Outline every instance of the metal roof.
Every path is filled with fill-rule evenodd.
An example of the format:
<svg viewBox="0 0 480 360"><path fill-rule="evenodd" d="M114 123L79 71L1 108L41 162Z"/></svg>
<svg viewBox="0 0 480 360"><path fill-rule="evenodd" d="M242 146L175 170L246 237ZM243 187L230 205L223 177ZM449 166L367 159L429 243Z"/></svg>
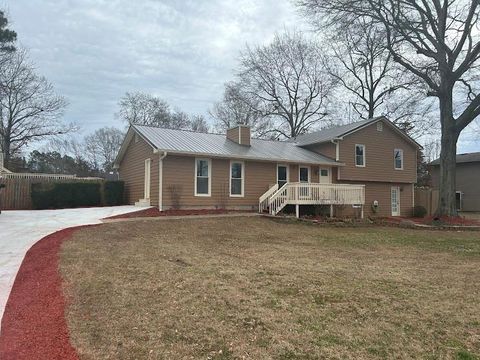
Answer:
<svg viewBox="0 0 480 360"><path fill-rule="evenodd" d="M475 152L473 153L469 153L457 154L456 157L456 163L463 163L476 162L480 162L480 152ZM429 164L432 165L439 165L440 163L440 159L436 159Z"/></svg>
<svg viewBox="0 0 480 360"><path fill-rule="evenodd" d="M136 131L157 150L180 154L188 154L221 157L258 160L331 165L342 165L332 159L297 146L295 143L284 141L276 141L256 139L251 138L251 146L240 145L230 140L223 134L199 133L191 131L167 129L163 128L139 125L132 125L132 128Z"/></svg>
<svg viewBox="0 0 480 360"><path fill-rule="evenodd" d="M360 121L352 123L346 125L338 126L321 130L315 132L304 134L299 136L293 140L298 146L305 146L317 143L321 143L330 141L341 137L348 133L361 127L377 121L384 117L377 117L379 118L374 118Z"/></svg>

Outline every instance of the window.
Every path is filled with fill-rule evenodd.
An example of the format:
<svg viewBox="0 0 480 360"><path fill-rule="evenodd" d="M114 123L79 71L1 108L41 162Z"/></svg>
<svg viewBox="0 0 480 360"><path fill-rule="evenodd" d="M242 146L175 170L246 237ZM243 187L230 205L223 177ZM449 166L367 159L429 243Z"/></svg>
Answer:
<svg viewBox="0 0 480 360"><path fill-rule="evenodd" d="M461 191L456 191L456 207L457 211L461 211L462 210L463 194Z"/></svg>
<svg viewBox="0 0 480 360"><path fill-rule="evenodd" d="M383 124L380 120L378 123L377 121L377 131L382 132L383 130Z"/></svg>
<svg viewBox="0 0 480 360"><path fill-rule="evenodd" d="M244 197L244 163L236 161L230 163L230 196L240 197Z"/></svg>
<svg viewBox="0 0 480 360"><path fill-rule="evenodd" d="M394 166L395 170L403 170L403 150L399 149L395 149L394 152Z"/></svg>
<svg viewBox="0 0 480 360"><path fill-rule="evenodd" d="M355 146L355 165L358 167L365 167L365 145L362 145L358 144L356 145Z"/></svg>
<svg viewBox="0 0 480 360"><path fill-rule="evenodd" d="M327 177L329 176L328 171L328 169L322 169L321 168L320 173L322 177Z"/></svg>
<svg viewBox="0 0 480 360"><path fill-rule="evenodd" d="M309 168L307 167L299 167L299 181L302 182L310 182L309 172Z"/></svg>
<svg viewBox="0 0 480 360"><path fill-rule="evenodd" d="M278 165L277 168L277 182L280 189L284 184L286 184L288 181L288 167L285 165Z"/></svg>
<svg viewBox="0 0 480 360"><path fill-rule="evenodd" d="M195 196L210 196L211 182L211 161L208 159L196 159L195 172Z"/></svg>

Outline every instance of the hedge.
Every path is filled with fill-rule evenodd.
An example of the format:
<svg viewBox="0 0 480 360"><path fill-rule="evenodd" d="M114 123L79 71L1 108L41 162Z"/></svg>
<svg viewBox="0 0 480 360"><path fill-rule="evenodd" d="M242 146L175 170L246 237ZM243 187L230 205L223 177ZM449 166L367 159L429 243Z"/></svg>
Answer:
<svg viewBox="0 0 480 360"><path fill-rule="evenodd" d="M104 204L107 206L116 206L124 204L124 181L105 181L103 189L104 193Z"/></svg>
<svg viewBox="0 0 480 360"><path fill-rule="evenodd" d="M104 181L100 182L62 182L42 183L32 184L31 194L33 209L52 209L99 206L106 205L121 205L123 202L123 192L124 186L122 181Z"/></svg>

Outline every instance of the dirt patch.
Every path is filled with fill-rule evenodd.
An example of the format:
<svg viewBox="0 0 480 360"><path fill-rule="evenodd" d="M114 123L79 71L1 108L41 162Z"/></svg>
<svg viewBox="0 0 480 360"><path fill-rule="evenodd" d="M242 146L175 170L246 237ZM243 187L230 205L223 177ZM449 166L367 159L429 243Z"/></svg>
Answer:
<svg viewBox="0 0 480 360"><path fill-rule="evenodd" d="M451 358L474 359L480 352L480 306L478 300L480 289L480 243L476 232L440 232L378 227L344 228L320 227L305 223L255 218L190 218L159 222L142 221L126 223L113 223L77 232L71 240L64 243L61 253L61 269L69 302L67 317L73 344L83 359L298 359L341 358L369 359L398 358Z"/></svg>
<svg viewBox="0 0 480 360"><path fill-rule="evenodd" d="M206 215L224 214L235 213L245 213L250 211L241 210L243 211L237 210L213 209L182 210L173 210L159 211L158 208L148 208L148 209L132 212L125 214L118 215L106 218L104 219L124 219L133 218L152 217L175 216L183 216Z"/></svg>
<svg viewBox="0 0 480 360"><path fill-rule="evenodd" d="M76 352L70 343L69 334L64 314L65 304L58 268L58 253L61 243L67 238L71 236L76 229L72 228L54 233L44 238L34 245L27 253L17 275L3 315L0 339L0 359L5 360L57 359L68 360L78 359Z"/></svg>

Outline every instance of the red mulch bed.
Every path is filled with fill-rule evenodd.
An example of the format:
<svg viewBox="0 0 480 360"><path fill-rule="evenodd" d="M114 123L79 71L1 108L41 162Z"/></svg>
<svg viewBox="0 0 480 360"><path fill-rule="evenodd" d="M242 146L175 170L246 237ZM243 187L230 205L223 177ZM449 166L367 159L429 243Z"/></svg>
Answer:
<svg viewBox="0 0 480 360"><path fill-rule="evenodd" d="M24 359L33 360L52 360L57 359L68 360L79 359L69 340L69 335L64 313L66 303L62 290L61 278L59 272L59 252L62 242L69 237L78 228L68 228L47 236L35 244L27 253L18 272L3 315L0 339L0 360L19 360Z"/></svg>
<svg viewBox="0 0 480 360"><path fill-rule="evenodd" d="M223 214L239 212L248 212L246 211L235 210L215 209L207 209L185 210L171 210L159 211L158 208L150 208L138 211L125 214L118 215L106 218L107 219L124 219L129 218L150 217L177 216L205 215Z"/></svg>

